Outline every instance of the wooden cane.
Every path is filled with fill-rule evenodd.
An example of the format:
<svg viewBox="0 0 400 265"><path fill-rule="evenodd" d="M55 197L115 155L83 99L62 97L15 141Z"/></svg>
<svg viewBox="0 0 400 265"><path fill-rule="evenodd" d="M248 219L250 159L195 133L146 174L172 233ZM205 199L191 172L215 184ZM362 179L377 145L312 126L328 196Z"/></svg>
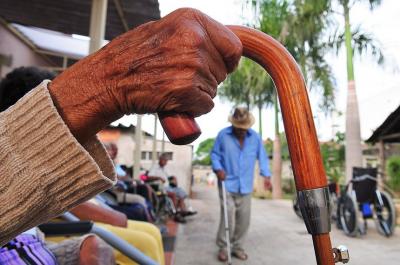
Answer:
<svg viewBox="0 0 400 265"><path fill-rule="evenodd" d="M287 50L277 41L271 37L259 31L249 28L241 26L228 26L239 38L243 45L243 55L259 63L268 73L274 81L278 94L281 107L284 125L290 153L297 191L301 191L310 190L327 187L327 181L320 153L319 145L316 133L306 87L302 74L296 62ZM168 115L160 118L161 123L169 139L174 143L182 143L200 133L200 129L191 131L191 128L198 128L193 118L181 115L176 116ZM329 233L312 235L317 264L320 265L334 265L334 260ZM174 138L179 134L185 141ZM180 123L175 123L178 119ZM184 120L180 120L183 116ZM181 125L185 122L185 126Z"/></svg>

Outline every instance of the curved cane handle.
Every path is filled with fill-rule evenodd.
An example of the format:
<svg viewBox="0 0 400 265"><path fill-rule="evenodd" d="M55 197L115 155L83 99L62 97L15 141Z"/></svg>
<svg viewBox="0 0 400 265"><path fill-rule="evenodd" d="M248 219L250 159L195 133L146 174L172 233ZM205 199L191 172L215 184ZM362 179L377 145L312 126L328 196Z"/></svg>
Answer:
<svg viewBox="0 0 400 265"><path fill-rule="evenodd" d="M298 191L315 189L327 186L327 180L324 170L311 110L308 98L306 86L302 75L295 61L288 51L278 42L271 37L259 31L241 26L228 26L239 38L243 45L243 55L255 61L265 68L273 80L277 90L282 111L282 113L295 179L296 187ZM200 133L200 130L196 131L198 127L193 118L186 116L181 122L178 116L168 115L160 119L160 120L171 142L181 142L175 135L182 135L184 139L196 139ZM333 265L334 263L331 243L329 234L313 235L314 247L318 265ZM183 135L197 135L196 137L186 137Z"/></svg>

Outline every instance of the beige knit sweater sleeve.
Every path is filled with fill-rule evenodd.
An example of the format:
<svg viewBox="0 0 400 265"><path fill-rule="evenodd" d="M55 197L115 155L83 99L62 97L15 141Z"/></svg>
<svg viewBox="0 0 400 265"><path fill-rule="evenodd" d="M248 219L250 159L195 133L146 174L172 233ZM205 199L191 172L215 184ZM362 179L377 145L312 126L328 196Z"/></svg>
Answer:
<svg viewBox="0 0 400 265"><path fill-rule="evenodd" d="M73 137L54 106L47 88L48 81L45 81L26 95L13 106L0 114L0 246L4 244L20 233L62 213L102 191L111 187L116 180L113 165L101 143L95 137L82 145Z"/></svg>

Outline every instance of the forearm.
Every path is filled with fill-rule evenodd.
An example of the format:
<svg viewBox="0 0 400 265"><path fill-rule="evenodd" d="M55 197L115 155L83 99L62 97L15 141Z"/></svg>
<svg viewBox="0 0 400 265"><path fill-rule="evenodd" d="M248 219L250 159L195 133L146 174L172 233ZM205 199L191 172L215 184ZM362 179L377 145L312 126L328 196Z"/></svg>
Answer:
<svg viewBox="0 0 400 265"><path fill-rule="evenodd" d="M96 139L92 138L83 145L79 144L71 134L54 107L44 82L13 106L0 114L0 144L1 148L0 157L0 245L8 241L20 233L30 228L46 221L66 211L79 203L92 197L99 192L111 187L115 177L113 170L113 166L104 149Z"/></svg>
<svg viewBox="0 0 400 265"><path fill-rule="evenodd" d="M266 177L271 176L271 172L270 171L268 155L264 148L261 140L260 139L258 158L259 161L260 175Z"/></svg>
<svg viewBox="0 0 400 265"><path fill-rule="evenodd" d="M162 177L152 176L148 176L146 181L163 181L164 183L164 179L160 178Z"/></svg>
<svg viewBox="0 0 400 265"><path fill-rule="evenodd" d="M210 156L211 158L211 165L214 172L219 170L223 170L223 167L221 161L221 156L213 152L212 152Z"/></svg>
<svg viewBox="0 0 400 265"><path fill-rule="evenodd" d="M102 207L90 202L85 202L72 209L71 211L75 216L82 220L89 220L122 227L127 227L127 218L124 214L114 210Z"/></svg>

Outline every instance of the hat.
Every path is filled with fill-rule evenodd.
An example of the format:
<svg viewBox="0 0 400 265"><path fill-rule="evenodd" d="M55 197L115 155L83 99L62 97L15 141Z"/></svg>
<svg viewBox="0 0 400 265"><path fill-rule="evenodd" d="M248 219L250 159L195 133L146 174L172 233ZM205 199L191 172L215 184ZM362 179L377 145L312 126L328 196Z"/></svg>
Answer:
<svg viewBox="0 0 400 265"><path fill-rule="evenodd" d="M231 114L228 119L232 124L234 127L244 129L248 129L254 124L255 120L254 116L245 108L241 107L237 107L234 111L232 116Z"/></svg>

